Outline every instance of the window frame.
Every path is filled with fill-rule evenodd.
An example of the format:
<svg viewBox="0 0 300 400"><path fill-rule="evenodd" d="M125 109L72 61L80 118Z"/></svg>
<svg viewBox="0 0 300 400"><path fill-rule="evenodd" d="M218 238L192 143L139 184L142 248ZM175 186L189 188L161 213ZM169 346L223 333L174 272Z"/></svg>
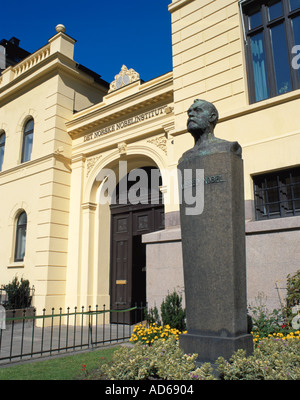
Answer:
<svg viewBox="0 0 300 400"><path fill-rule="evenodd" d="M25 254L26 248L27 225L28 220L27 219L27 215L25 211L23 209L17 216L15 226L16 226L15 233L15 245L14 258L14 262L20 262L24 261ZM20 243L23 239L24 241L24 254L20 254L19 249L20 251ZM26 219L26 223L20 223L21 217L23 217L25 215Z"/></svg>
<svg viewBox="0 0 300 400"><path fill-rule="evenodd" d="M285 31L285 40L287 48L289 64L289 69L291 85L291 90L285 93L300 89L300 77L297 70L292 67L292 59L294 56L292 52L292 47L300 43L295 43L292 25L292 20L296 17L300 16L300 8L293 11L289 11L289 0L280 0L282 5L283 15L270 21L268 19L268 6L275 4L279 0L250 0L242 3L241 7L243 23L245 46L246 66L248 83L249 99L250 104L255 103L275 97L279 96L283 93L277 93L276 82L275 64L273 60L272 40L271 35L271 29L278 26L282 23ZM256 100L255 85L251 43L251 37L259 33L263 33L264 48L264 52L266 64L266 72L269 95L264 99ZM262 20L262 24L250 30L250 16L261 9Z"/></svg>
<svg viewBox="0 0 300 400"><path fill-rule="evenodd" d="M32 117L28 119L27 120L24 125L23 132L22 155L21 153L21 163L23 163L31 160L31 157L33 145L34 127L34 120ZM28 140L29 136L32 136L32 142L31 149L30 153L29 158L25 158L25 157L27 153ZM32 129L27 129L27 128L32 121L33 125Z"/></svg>
<svg viewBox="0 0 300 400"><path fill-rule="evenodd" d="M4 131L0 131L0 171L1 173L4 159L5 149L6 135ZM1 158L2 148L3 150L3 155ZM1 139L4 138L3 142L1 142Z"/></svg>
<svg viewBox="0 0 300 400"><path fill-rule="evenodd" d="M257 221L261 221L296 216L300 216L300 167L296 167L292 168L286 169L253 176L254 203L255 219ZM278 201L274 201L270 200L269 193L272 191L276 192ZM269 212L272 206L278 206L278 211ZM276 185L270 185L271 181L276 181ZM289 183L284 182L288 177ZM299 194L295 193L295 188ZM298 209L296 206L296 201L298 204ZM289 205L293 206L289 209L288 209ZM261 211L265 209L265 213ZM261 187L258 186L260 182Z"/></svg>

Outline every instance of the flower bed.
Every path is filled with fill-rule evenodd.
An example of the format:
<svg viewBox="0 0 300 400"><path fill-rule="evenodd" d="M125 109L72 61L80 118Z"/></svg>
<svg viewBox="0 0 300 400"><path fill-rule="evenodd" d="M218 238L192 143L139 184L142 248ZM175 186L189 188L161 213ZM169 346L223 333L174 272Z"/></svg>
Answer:
<svg viewBox="0 0 300 400"><path fill-rule="evenodd" d="M263 335L261 332L257 331L251 332L253 339L254 345L256 345L262 340L270 338L285 340L292 339L292 338L300 340L300 330L295 330L297 331L292 331L284 332L286 331L281 332L277 332L271 333L267 335Z"/></svg>
<svg viewBox="0 0 300 400"><path fill-rule="evenodd" d="M134 327L133 333L130 339L130 342L135 343L140 342L148 345L152 345L155 340L162 339L163 342L170 337L174 335L177 341L180 334L186 333L186 331L180 332L178 329L172 328L168 325L163 326L157 325L159 324L151 323L149 328L141 324Z"/></svg>

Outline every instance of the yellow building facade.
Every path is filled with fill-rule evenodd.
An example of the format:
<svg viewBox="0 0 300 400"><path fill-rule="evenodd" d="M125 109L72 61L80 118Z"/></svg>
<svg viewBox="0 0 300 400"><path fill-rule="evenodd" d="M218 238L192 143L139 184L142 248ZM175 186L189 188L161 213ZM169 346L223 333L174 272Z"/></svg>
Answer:
<svg viewBox="0 0 300 400"><path fill-rule="evenodd" d="M193 147L193 139L186 129L187 110L197 97L215 103L220 117L215 131L216 137L239 142L243 150L246 222L246 239L248 303L254 302L261 292L266 296L270 307L278 307L281 291L287 275L299 269L300 209L300 176L299 172L300 122L297 112L300 101L299 73L296 52L300 7L296 0L264 1L210 0L175 0L169 6L172 24L173 71L146 82L141 80L138 72L123 64L112 82L106 83L96 74L77 64L73 57L75 41L66 34L63 26L57 26L57 31L44 47L12 66L5 68L0 76L0 194L1 198L0 237L1 284L7 284L16 274L30 280L35 287L34 305L38 308L99 305L124 308L140 301L147 301L150 307L159 304L170 290L184 292L177 173L177 163L183 152ZM123 178L142 169L158 194L153 202L143 201L142 186L134 194L141 200L136 205L128 200L135 186L126 191L126 200L120 204L102 201L120 195ZM286 40L277 44L288 48L288 70L265 33L271 30L274 38L281 26L286 27ZM151 180L158 170L160 174L158 181ZM279 61L282 74L276 73ZM148 198L148 186L144 194Z"/></svg>

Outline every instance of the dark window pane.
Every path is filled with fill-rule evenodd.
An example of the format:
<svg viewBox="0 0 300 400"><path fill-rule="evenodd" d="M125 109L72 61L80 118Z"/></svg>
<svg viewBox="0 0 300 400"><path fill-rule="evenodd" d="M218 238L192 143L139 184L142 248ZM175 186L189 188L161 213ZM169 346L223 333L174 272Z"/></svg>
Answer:
<svg viewBox="0 0 300 400"><path fill-rule="evenodd" d="M300 7L300 0L290 0L290 10L292 11Z"/></svg>
<svg viewBox="0 0 300 400"><path fill-rule="evenodd" d="M24 139L24 145L22 162L25 162L30 160L31 158L32 147L33 141L33 133L29 133L31 134L27 134Z"/></svg>
<svg viewBox="0 0 300 400"><path fill-rule="evenodd" d="M300 215L300 168L295 168L293 169L280 171L276 174L267 174L254 177L254 191L256 218L260 220L270 218L288 217L298 215Z"/></svg>
<svg viewBox="0 0 300 400"><path fill-rule="evenodd" d="M283 11L282 10L282 6L281 2L282 1L278 2L269 6L268 8L269 12L269 20L271 21L281 16L282 16Z"/></svg>
<svg viewBox="0 0 300 400"><path fill-rule="evenodd" d="M300 15L292 20L293 31L294 35L294 44L298 46L300 46ZM296 61L299 79L300 81L300 63L298 51L296 55L293 54L294 57L296 57Z"/></svg>
<svg viewBox="0 0 300 400"><path fill-rule="evenodd" d="M0 172L2 169L3 161L4 157L5 141L5 135L4 133L0 135Z"/></svg>
<svg viewBox="0 0 300 400"><path fill-rule="evenodd" d="M262 20L261 11L259 11L249 16L249 28L250 30L255 28L261 25L262 25Z"/></svg>
<svg viewBox="0 0 300 400"><path fill-rule="evenodd" d="M27 224L27 215L24 211L22 214L21 213L18 219L18 226L25 225Z"/></svg>
<svg viewBox="0 0 300 400"><path fill-rule="evenodd" d="M26 236L27 220L27 216L25 212L22 212L19 217L17 221L16 232L16 238L15 257L15 261L22 261L24 258L25 254Z"/></svg>
<svg viewBox="0 0 300 400"><path fill-rule="evenodd" d="M28 121L25 126L24 132L27 133L33 131L34 126L34 122L32 118L31 120Z"/></svg>
<svg viewBox="0 0 300 400"><path fill-rule="evenodd" d="M2 171L2 167L4 158L4 146L0 146L0 171Z"/></svg>
<svg viewBox="0 0 300 400"><path fill-rule="evenodd" d="M255 92L256 101L260 101L269 97L269 94L267 80L266 64L264 48L263 37L262 32L251 37L251 48L253 65Z"/></svg>
<svg viewBox="0 0 300 400"><path fill-rule="evenodd" d="M282 94L291 91L291 83L289 65L289 61L287 48L286 43L285 33L283 24L281 24L276 26L271 29L271 35L273 54L273 58L275 73L276 84L276 88L277 94Z"/></svg>
<svg viewBox="0 0 300 400"><path fill-rule="evenodd" d="M32 147L33 141L34 119L30 119L25 125L23 135L24 135L23 139L23 143L22 156L21 162L25 162L30 160L31 158Z"/></svg>
<svg viewBox="0 0 300 400"><path fill-rule="evenodd" d="M300 15L292 20L293 31L294 35L294 41L295 45L300 45Z"/></svg>

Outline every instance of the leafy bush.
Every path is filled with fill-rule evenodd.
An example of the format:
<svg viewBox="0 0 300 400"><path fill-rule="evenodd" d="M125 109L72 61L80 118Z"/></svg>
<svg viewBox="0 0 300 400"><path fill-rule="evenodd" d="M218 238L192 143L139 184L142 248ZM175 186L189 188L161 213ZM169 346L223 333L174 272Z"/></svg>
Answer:
<svg viewBox="0 0 300 400"><path fill-rule="evenodd" d="M285 318L283 314L280 310L275 309L271 312L268 311L264 302L265 300L262 294L259 294L257 301L257 305L249 306L249 309L251 313L252 319L252 331L255 333L259 333L260 337L264 337L270 334L278 332L282 332L286 324ZM286 326L286 327L288 331L288 327Z"/></svg>
<svg viewBox="0 0 300 400"><path fill-rule="evenodd" d="M288 309L290 309L294 306L298 304L300 304L300 270L298 270L295 274L291 276L290 273L287 277L287 285L286 304Z"/></svg>
<svg viewBox="0 0 300 400"><path fill-rule="evenodd" d="M168 325L173 328L177 329L180 331L184 331L186 328L186 324L185 319L186 313L184 309L183 311L182 304L182 297L180 296L174 291L172 294L168 294L165 299L161 305L161 316L163 325Z"/></svg>
<svg viewBox="0 0 300 400"><path fill-rule="evenodd" d="M158 310L156 306L154 308L150 308L148 312L147 308L146 308L144 313L145 317L145 321L146 320L148 325L155 324L159 326L160 324L161 326L161 321L160 319Z"/></svg>
<svg viewBox="0 0 300 400"><path fill-rule="evenodd" d="M101 369L108 379L113 380L144 380L153 379L176 380L210 380L214 379L212 366L208 363L204 364L201 368L196 368L195 361L197 354L189 355L184 354L183 350L179 348L178 342L174 335L165 341L161 339L155 341L152 346L145 345L139 342L131 348L124 346L119 350L114 353L112 363L103 365Z"/></svg>
<svg viewBox="0 0 300 400"><path fill-rule="evenodd" d="M102 371L108 379L133 380L163 379L168 380L216 380L216 375L210 363L204 363L200 368L196 368L195 361L198 354L186 355L180 347L174 335L164 341L160 339L155 341L151 347L139 342L131 348L124 346L114 353L112 362L102 366ZM216 360L217 370L220 375L218 379L225 380L300 380L300 330L296 335L288 335L288 337L270 337L260 341L259 345L255 347L253 354L247 357L244 349L237 350L228 361L221 357Z"/></svg>
<svg viewBox="0 0 300 400"><path fill-rule="evenodd" d="M221 374L221 378L225 380L300 380L300 342L299 338L293 337L286 339L273 337L267 339L261 340L251 356L246 357L246 352L241 349L235 352L229 361L225 360L222 356L217 359L218 369Z"/></svg>
<svg viewBox="0 0 300 400"><path fill-rule="evenodd" d="M295 315L292 311L293 307L297 305L300 305L300 270L299 270L293 275L288 275L287 278L287 284L286 305L286 314L288 317L289 323L290 325L292 320Z"/></svg>
<svg viewBox="0 0 300 400"><path fill-rule="evenodd" d="M12 282L8 284L3 286L3 287L7 294L7 300L4 304L5 309L17 309L30 307L32 298L30 294L30 285L29 281L21 278L20 283L17 276L12 280Z"/></svg>

